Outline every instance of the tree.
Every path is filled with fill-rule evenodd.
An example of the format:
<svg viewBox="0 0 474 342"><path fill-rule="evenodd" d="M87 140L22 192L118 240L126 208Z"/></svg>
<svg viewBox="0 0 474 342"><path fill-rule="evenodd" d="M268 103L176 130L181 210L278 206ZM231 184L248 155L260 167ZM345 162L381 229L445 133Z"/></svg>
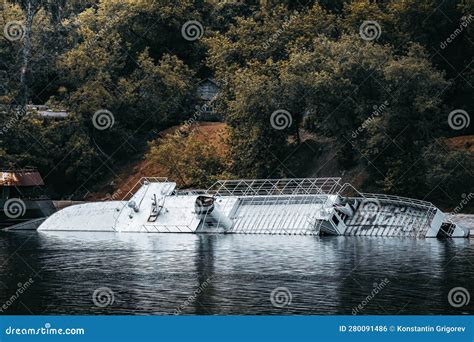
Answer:
<svg viewBox="0 0 474 342"><path fill-rule="evenodd" d="M167 135L163 138L150 143L150 150L146 157L162 167L165 175L175 179L180 187L189 188L203 188L208 187L217 180L225 176L227 167L226 162L227 147L222 136L215 142L210 141L209 136L193 129L195 127L181 127L173 133Z"/></svg>
<svg viewBox="0 0 474 342"><path fill-rule="evenodd" d="M289 132L296 123L292 123L291 113L287 112L283 99L277 96L282 89L278 76L278 67L269 61L265 64L255 63L248 68L241 70L234 75L233 92L229 98L221 99L226 102L227 112L226 120L230 128L229 141L232 164L231 170L234 174L244 177L258 178L273 177L285 174L286 170L280 170L280 162L285 159L288 149L288 138Z"/></svg>
<svg viewBox="0 0 474 342"><path fill-rule="evenodd" d="M11 120L10 124L1 131L0 142L4 153L0 153L0 165L16 168L20 168L28 166L33 166L38 168L56 194L66 194L75 191L80 184L89 186L102 176L103 172L100 167L103 163L93 146L88 134L82 129L83 124L79 118L73 116L67 119L57 121L49 119L44 119L31 113L20 120Z"/></svg>
<svg viewBox="0 0 474 342"><path fill-rule="evenodd" d="M454 150L441 140L437 140L423 149L422 156L426 188L425 196L431 199L440 200L445 203L456 203L460 201L460 194L468 195L474 191L474 155L468 151Z"/></svg>
<svg viewBox="0 0 474 342"><path fill-rule="evenodd" d="M240 17L236 18L236 23L224 35L217 33L204 40L209 51L208 63L211 69L215 70L219 79L225 79L230 82L233 74L238 68L246 66L249 62L256 60L263 62L270 58L274 61L287 59L289 49L296 44L300 47L310 42L321 33L332 37L337 34L335 16L327 12L318 5L314 5L306 11L292 11L283 6L277 6L269 10L263 9L257 12L251 17L246 18Z"/></svg>
<svg viewBox="0 0 474 342"><path fill-rule="evenodd" d="M136 127L138 122L141 127L148 122L144 127L167 127L181 122L185 120L191 111L195 89L192 80L194 74L184 63L175 56L171 55L164 55L156 66L146 49L138 58L137 62L139 66L130 76L119 81L119 91L123 96L120 106L120 110L127 114L124 118L125 124L129 122L134 124L127 124L131 127Z"/></svg>
<svg viewBox="0 0 474 342"><path fill-rule="evenodd" d="M471 24L474 19L472 14L473 2L460 0L447 1L425 0L387 1L377 1L355 0L344 6L344 19L341 23L344 30L351 33L357 33L365 21L375 21L378 26L377 31L379 35L375 42L383 44L392 44L395 55L404 55L413 42L425 48L432 63L437 69L444 71L448 80L452 81L445 99L446 104L454 108L462 108L471 113L473 109L471 99L473 95L472 84L469 80L469 75L473 69L472 63L474 31Z"/></svg>
<svg viewBox="0 0 474 342"><path fill-rule="evenodd" d="M444 90L450 85L444 78L443 73L436 70L427 59L427 55L421 47L415 44L410 47L407 55L392 60L385 65L383 70L386 89L390 97L388 110L368 130L368 136L364 143L363 153L371 163L372 175L381 182L385 191L399 194L414 195L423 190L424 182L423 169L420 165L420 156L423 149L435 139L445 134L446 128L446 114L442 109Z"/></svg>
<svg viewBox="0 0 474 342"><path fill-rule="evenodd" d="M127 148L133 146L139 150L144 150L143 137L152 129L162 129L185 119L190 114L194 99L193 73L186 64L174 55L162 53L166 50L153 39L163 39L162 34L154 34L149 28L164 29L163 25L179 25L177 16L189 9L189 4L171 7L169 1L161 1L157 3L108 0L100 2L99 6L86 9L70 25L77 26L78 42L77 46L61 56L59 65L64 76L63 83L66 91L59 100L75 112L83 116L94 139L103 151L119 159L134 151ZM93 115L99 110L107 110L112 113L115 124L112 128L97 133L92 124ZM175 27L176 35L181 35L180 28ZM162 16L168 17L170 21L163 21ZM128 141L117 146L117 141Z"/></svg>
<svg viewBox="0 0 474 342"><path fill-rule="evenodd" d="M306 126L320 134L336 138L340 144L345 145L354 128L358 126L371 114L374 105L379 105L386 101L386 95L381 85L383 78L383 63L392 57L389 48L368 43L353 36L343 36L338 40L333 41L324 37L316 38L311 46L307 51L293 50L288 61L282 64L284 78L298 90L293 92L293 99L301 98L303 111L306 115Z"/></svg>

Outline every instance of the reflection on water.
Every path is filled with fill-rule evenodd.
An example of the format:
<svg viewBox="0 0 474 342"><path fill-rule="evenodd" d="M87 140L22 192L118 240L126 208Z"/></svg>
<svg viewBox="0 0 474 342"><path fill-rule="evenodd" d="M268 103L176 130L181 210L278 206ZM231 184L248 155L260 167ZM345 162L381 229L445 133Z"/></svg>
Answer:
<svg viewBox="0 0 474 342"><path fill-rule="evenodd" d="M358 314L474 314L474 297L467 306L455 308L448 303L448 293L454 287L464 287L474 296L474 241L466 239L455 240L379 238L230 235L151 234L78 233L53 232L0 232L0 304L9 303L1 314L172 314L179 312L185 314L351 314L357 305L364 303ZM113 303L103 308L95 305L92 298L93 291L104 286L113 292ZM292 301L282 308L272 306L270 295L277 286L287 288ZM35 282L16 298L12 299L21 284L25 284L31 276ZM382 282L386 277L389 283L373 297L367 300L375 285Z"/></svg>

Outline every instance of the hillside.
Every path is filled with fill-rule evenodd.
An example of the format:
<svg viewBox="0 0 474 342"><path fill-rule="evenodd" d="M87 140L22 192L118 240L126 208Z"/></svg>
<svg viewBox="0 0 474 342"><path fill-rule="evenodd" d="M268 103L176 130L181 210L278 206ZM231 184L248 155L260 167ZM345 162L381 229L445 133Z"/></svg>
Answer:
<svg viewBox="0 0 474 342"><path fill-rule="evenodd" d="M113 179L109 179L104 183L99 186L97 191L91 194L85 199L90 200L112 199L117 200L122 199L134 186L142 177L165 177L171 180L175 180L172 174L167 174L162 165L158 164L147 159L143 154L137 158L132 162L122 167L118 173L118 176ZM208 143L213 144L217 141L218 135L225 131L225 124L216 122L202 122L193 126L193 130L203 142L206 138ZM162 131L157 135L161 138L174 133L180 126L174 126Z"/></svg>
<svg viewBox="0 0 474 342"><path fill-rule="evenodd" d="M219 178L262 178L340 176L363 190L398 194L454 204L469 190L474 166L471 117L474 110L469 80L474 76L471 30L465 29L453 44L445 42L459 27L459 19L470 17L472 10L464 0L388 1L349 0L333 1L139 1L91 0L50 2L5 0L0 8L5 28L16 28L0 39L0 134L0 165L5 168L35 167L47 180L47 194L54 198L79 200L123 197L141 176L167 176L177 182L181 188L203 188ZM156 132L187 120L214 120L223 117L233 132L226 141L214 139L222 124L203 123L198 125L204 139L214 144L201 144L195 135L170 138L176 126L161 132L163 139L160 144L148 140L156 138ZM436 140L450 135L465 135L447 140L452 152ZM355 150L347 145L347 137L353 137Z"/></svg>
<svg viewBox="0 0 474 342"><path fill-rule="evenodd" d="M474 135L468 135L464 136L454 137L446 140L446 143L452 148L461 150L464 149L470 152L470 153L474 153Z"/></svg>
<svg viewBox="0 0 474 342"><path fill-rule="evenodd" d="M362 163L348 170L343 170L338 163L330 140L319 138L303 129L301 133L302 142L300 146L296 148L290 161L285 164L286 169L295 177L342 177L344 182L349 182L357 188L364 189L364 183L368 176L366 169ZM137 157L135 161L121 167L117 177L108 180L99 186L97 191L89 195L87 200L122 199L142 177L164 177L176 181L176 175L168 174L163 166L146 158L143 154ZM192 127L201 142L212 145L216 148L226 148L218 144L219 136L226 131L225 123L207 122L202 122ZM460 150L467 150L474 153L474 135L450 138L445 141L453 149ZM164 137L175 132L179 126L175 126L158 133L160 138Z"/></svg>

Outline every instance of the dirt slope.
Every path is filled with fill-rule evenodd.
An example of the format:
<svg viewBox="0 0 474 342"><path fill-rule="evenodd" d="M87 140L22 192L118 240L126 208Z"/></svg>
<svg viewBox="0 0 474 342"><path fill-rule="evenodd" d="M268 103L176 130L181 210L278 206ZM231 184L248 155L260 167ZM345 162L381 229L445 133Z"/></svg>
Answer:
<svg viewBox="0 0 474 342"><path fill-rule="evenodd" d="M116 178L108 181L95 192L88 195L87 200L99 200L110 199L119 200L123 199L130 190L133 190L133 188L142 177L166 177L172 180L174 175L166 174L162 166L142 156L140 160L131 162L120 169ZM192 127L197 134L198 138L207 139L212 141L217 140L218 135L225 131L225 124L216 122L201 122ZM163 137L169 134L173 134L180 126L173 126L159 133L159 137Z"/></svg>
<svg viewBox="0 0 474 342"><path fill-rule="evenodd" d="M446 142L451 148L460 149L465 149L472 153L474 153L474 135L466 135L468 136L464 136L454 137L446 140Z"/></svg>
<svg viewBox="0 0 474 342"><path fill-rule="evenodd" d="M350 182L359 189L368 175L363 164L358 165L350 170L342 170L339 165L335 157L335 153L331 148L332 144L327 140L319 138L308 132L301 131L302 143L301 147L296 150L295 157L303 163L297 168L293 170L298 177L342 177L344 182ZM131 162L120 169L117 177L108 181L100 187L98 191L89 195L87 200L93 200L108 199L121 200L134 186L143 177L166 177L173 180L173 175L167 174L162 166L156 163L146 159L143 155L140 160ZM212 143L218 140L218 136L227 130L225 123L207 122L202 122L197 124L193 128L198 136L208 140ZM456 149L466 149L474 154L474 135L450 138L446 140L449 147ZM175 126L160 132L159 136L163 137L176 131L179 126Z"/></svg>

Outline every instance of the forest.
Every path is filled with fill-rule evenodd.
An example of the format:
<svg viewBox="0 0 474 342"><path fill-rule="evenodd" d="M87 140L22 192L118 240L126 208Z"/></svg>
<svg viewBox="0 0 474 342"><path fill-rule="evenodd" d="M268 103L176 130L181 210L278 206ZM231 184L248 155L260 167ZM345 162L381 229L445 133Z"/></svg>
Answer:
<svg viewBox="0 0 474 342"><path fill-rule="evenodd" d="M131 160L146 159L166 165L167 176L186 188L207 187L217 178L279 178L315 175L322 165L309 172L309 161L329 149L336 176L358 179L363 191L411 196L453 207L474 189L474 125L470 121L474 108L474 0L322 0L318 1L92 0L4 0L0 5L0 164L2 168L34 167L39 169L53 197L80 199L125 168ZM215 114L213 120L224 123L225 130L215 142L193 131L193 127L205 118L201 114L203 107ZM204 80L211 80L219 90L216 96L205 102L195 95ZM41 106L68 114L60 117L38 114ZM176 126L180 128L165 136L158 133Z"/></svg>

